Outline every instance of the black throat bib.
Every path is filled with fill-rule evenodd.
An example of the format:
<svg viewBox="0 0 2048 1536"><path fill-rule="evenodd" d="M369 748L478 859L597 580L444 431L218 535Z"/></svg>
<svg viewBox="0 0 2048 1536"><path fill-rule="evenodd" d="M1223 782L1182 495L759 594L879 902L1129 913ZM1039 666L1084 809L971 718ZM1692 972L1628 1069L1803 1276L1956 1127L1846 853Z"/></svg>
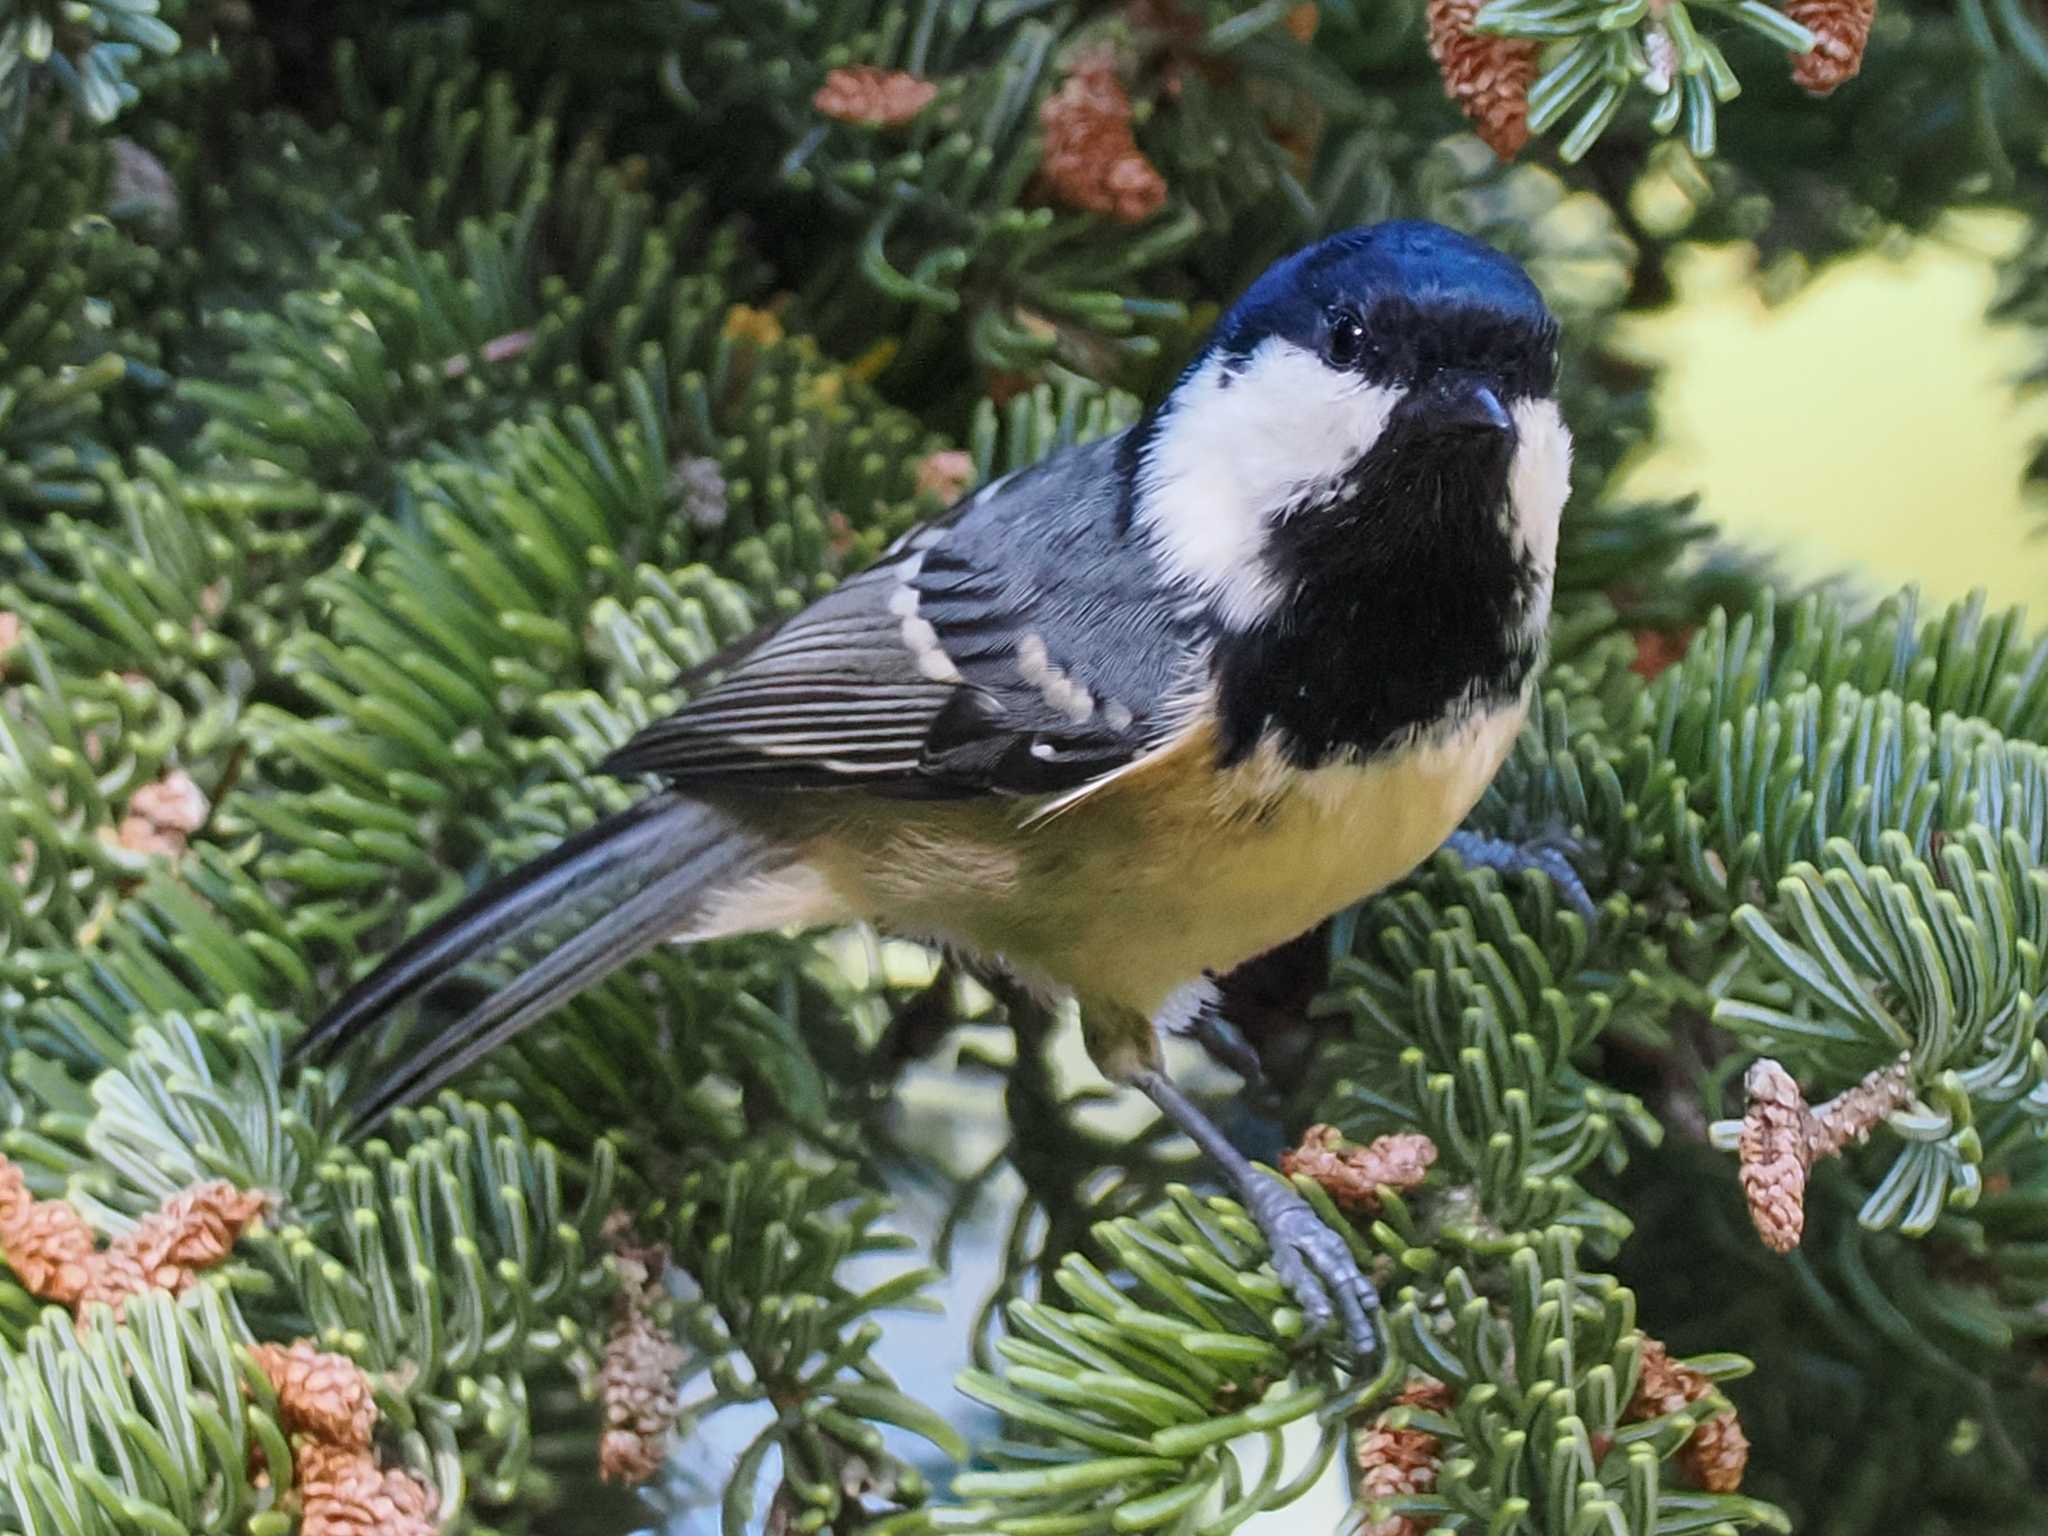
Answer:
<svg viewBox="0 0 2048 1536"><path fill-rule="evenodd" d="M1535 661L1538 643L1524 634L1524 619L1545 575L1517 553L1509 532L1508 479L1514 444L1509 436L1434 435L1391 428L1329 498L1287 514L1268 528L1267 561L1288 594L1271 619L1225 639L1216 658L1224 764L1243 759L1271 736L1287 761L1303 768L1383 752L1442 720L1455 706L1503 703L1520 689Z"/></svg>

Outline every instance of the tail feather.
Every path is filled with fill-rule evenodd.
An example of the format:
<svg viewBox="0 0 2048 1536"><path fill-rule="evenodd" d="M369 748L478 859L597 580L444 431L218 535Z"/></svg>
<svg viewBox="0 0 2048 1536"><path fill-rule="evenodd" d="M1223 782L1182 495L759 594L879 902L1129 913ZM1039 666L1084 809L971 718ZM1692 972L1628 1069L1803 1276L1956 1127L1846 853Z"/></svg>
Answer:
<svg viewBox="0 0 2048 1536"><path fill-rule="evenodd" d="M687 910L690 897L702 891L697 871L686 869L658 879L539 960L436 1037L376 1085L357 1110L356 1123L364 1129L374 1126L399 1105L425 1098L583 988L659 945L675 931L677 912Z"/></svg>
<svg viewBox="0 0 2048 1536"><path fill-rule="evenodd" d="M710 892L773 861L773 848L720 811L672 793L658 793L566 840L541 858L486 886L403 945L345 995L296 1046L296 1054L330 1056L370 1032L386 1017L476 962L556 928L569 936L454 1023L408 1045L359 1105L358 1116L366 1124L435 1089L562 1001L675 934Z"/></svg>
<svg viewBox="0 0 2048 1536"><path fill-rule="evenodd" d="M349 1045L380 1020L449 976L465 962L514 942L559 913L564 902L574 899L577 888L639 857L657 852L672 820L690 807L679 795L657 793L571 837L502 879L485 885L399 947L349 991L293 1046L293 1056L327 1058Z"/></svg>

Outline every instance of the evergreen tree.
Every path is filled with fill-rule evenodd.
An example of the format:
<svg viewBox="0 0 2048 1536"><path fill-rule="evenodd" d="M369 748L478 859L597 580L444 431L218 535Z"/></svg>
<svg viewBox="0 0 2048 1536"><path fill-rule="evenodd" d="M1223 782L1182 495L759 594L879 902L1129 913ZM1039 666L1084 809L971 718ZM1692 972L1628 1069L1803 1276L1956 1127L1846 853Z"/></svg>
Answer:
<svg viewBox="0 0 2048 1536"><path fill-rule="evenodd" d="M664 1467L711 1485L729 1531L1222 1532L1294 1502L1341 1460L1372 1533L2033 1532L2048 1526L2048 1040L2048 642L2014 616L1830 589L1791 596L1689 505L1627 504L1609 481L1651 430L1647 375L1612 346L1617 322L1669 299L1666 262L1684 240L1749 238L1787 279L1980 204L2034 219L2000 311L2035 326L2048 314L2048 36L2018 0L1453 0L407 0L0 0L0 1327L0 1530L38 1533L621 1532L653 1518L622 1491ZM1579 442L1549 666L1530 726L1471 826L1514 839L1566 833L1598 905L1588 920L1545 880L1435 863L1244 976L1292 1176L1378 1276L1395 1349L1371 1381L1339 1374L1263 1263L1257 1231L1158 1130L1109 1134L1059 1059L1069 1020L865 933L742 939L638 963L373 1140L347 1136L337 1077L284 1064L293 1036L381 953L477 885L630 798L590 766L676 700L679 674L820 592L972 484L1133 420L1234 292L1278 253L1333 228L1399 213L1454 223L1522 257L1566 322L1567 411ZM1023 1188L958 1396L908 1390L877 1350L943 1276L956 1234L1006 1165ZM942 1068L1000 1086L1004 1144L965 1175L900 1110L903 1083ZM760 1428L735 1464L704 1470L701 1429L734 1409ZM891 1209L904 1186L938 1190L951 1214L933 1235Z"/></svg>

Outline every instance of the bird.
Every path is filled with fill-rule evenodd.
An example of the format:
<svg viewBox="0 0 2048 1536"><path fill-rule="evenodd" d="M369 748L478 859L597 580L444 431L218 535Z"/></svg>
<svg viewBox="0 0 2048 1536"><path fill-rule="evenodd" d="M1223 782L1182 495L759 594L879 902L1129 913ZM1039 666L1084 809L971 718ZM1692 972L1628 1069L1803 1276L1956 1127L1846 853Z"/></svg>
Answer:
<svg viewBox="0 0 2048 1536"><path fill-rule="evenodd" d="M297 1055L327 1060L479 962L556 935L467 1008L424 1028L369 1080L355 1112L364 1128L434 1092L579 990L663 944L859 922L947 949L1048 997L1077 1000L1088 1053L1107 1079L1140 1092L1213 1163L1268 1240L1271 1264L1313 1330L1354 1365L1380 1349L1379 1297L1347 1244L1289 1183L1255 1166L1168 1074L1162 1044L1222 1007L1218 980L1403 877L1458 833L1520 733L1544 650L1572 445L1557 399L1559 326L1525 269L1495 246L1436 223L1401 219L1338 231L1273 263L1230 305L1160 399L1123 431L1070 447L975 490L802 609L721 656L678 709L638 730L597 771L646 784L642 797L465 898L369 970L298 1041Z"/></svg>

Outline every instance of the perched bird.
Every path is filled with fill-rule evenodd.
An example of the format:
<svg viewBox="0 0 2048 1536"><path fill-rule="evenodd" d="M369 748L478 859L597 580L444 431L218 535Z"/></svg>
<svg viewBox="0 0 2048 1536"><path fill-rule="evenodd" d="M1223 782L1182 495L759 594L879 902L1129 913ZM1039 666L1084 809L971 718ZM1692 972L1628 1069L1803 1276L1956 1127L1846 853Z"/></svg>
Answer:
<svg viewBox="0 0 2048 1536"><path fill-rule="evenodd" d="M565 936L370 1084L365 1121L432 1091L582 988L660 943L859 920L999 963L1026 986L1077 996L1092 1057L1109 1078L1141 1090L1219 1165L1269 1239L1275 1268L1315 1326L1338 1324L1354 1358L1374 1353L1376 1294L1343 1242L1286 1183L1258 1172L1163 1072L1160 1039L1216 1009L1215 979L1404 875L1447 840L1495 775L1522 723L1545 635L1571 443L1554 398L1557 330L1536 288L1509 257L1427 222L1390 222L1337 234L1276 263L1231 308L1165 398L1133 427L997 480L741 651L679 711L646 727L601 766L661 787L474 895L397 950L316 1023L301 1048L331 1052L464 967L545 932Z"/></svg>

